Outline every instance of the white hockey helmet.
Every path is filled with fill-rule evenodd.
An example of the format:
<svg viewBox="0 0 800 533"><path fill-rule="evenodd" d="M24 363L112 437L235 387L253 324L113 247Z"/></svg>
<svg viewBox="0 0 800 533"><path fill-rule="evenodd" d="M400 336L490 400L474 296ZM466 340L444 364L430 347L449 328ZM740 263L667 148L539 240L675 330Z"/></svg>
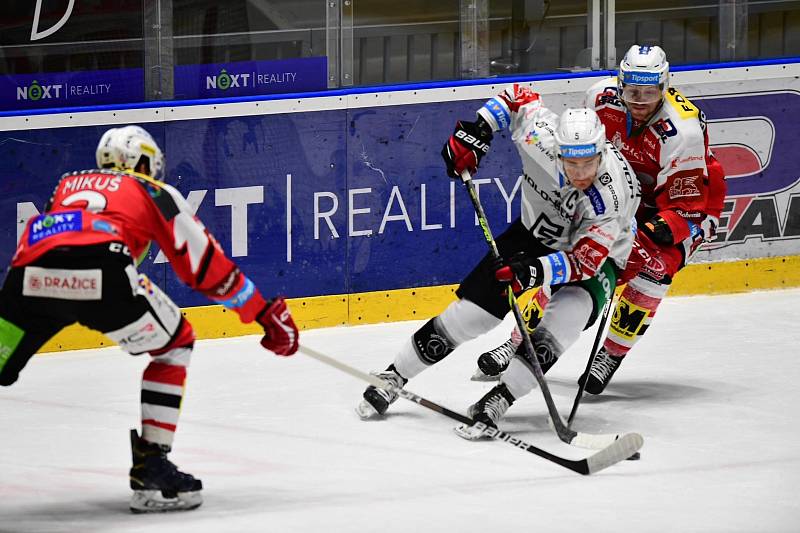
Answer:
<svg viewBox="0 0 800 533"><path fill-rule="evenodd" d="M165 166L164 155L151 135L145 130L138 126L131 125L120 128L112 128L105 132L101 138L96 150L96 160L99 168L114 168L122 170L136 170L142 162L147 166L144 173L156 179L162 172Z"/></svg>
<svg viewBox="0 0 800 533"><path fill-rule="evenodd" d="M620 97L625 101L626 86L638 86L642 88L653 88L650 102L661 98L669 86L669 65L664 50L658 46L633 45L626 53L621 62L618 73L618 86ZM628 101L634 101L629 98Z"/></svg>
<svg viewBox="0 0 800 533"><path fill-rule="evenodd" d="M560 117L558 126L554 134L555 139L557 158L557 167L560 174L572 182L575 177L569 175L565 169L564 160L571 158L584 158L598 156L597 169L601 163L605 149L606 137L605 128L594 110L587 108L569 108L564 111Z"/></svg>
<svg viewBox="0 0 800 533"><path fill-rule="evenodd" d="M605 128L595 111L585 107L583 108L568 108L561 114L558 126L555 132L556 149L559 159L566 158L589 157L599 154L602 156L605 148L606 137Z"/></svg>

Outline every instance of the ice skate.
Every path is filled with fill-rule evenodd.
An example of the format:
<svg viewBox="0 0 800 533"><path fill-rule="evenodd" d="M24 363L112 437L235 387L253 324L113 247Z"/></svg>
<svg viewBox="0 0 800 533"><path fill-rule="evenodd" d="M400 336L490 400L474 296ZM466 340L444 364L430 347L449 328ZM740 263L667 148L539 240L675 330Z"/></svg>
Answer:
<svg viewBox="0 0 800 533"><path fill-rule="evenodd" d="M363 399L356 407L356 412L362 420L366 420L384 415L390 404L394 402L398 397L398 393L379 388L370 385L363 393ZM392 364L388 369L382 372L372 373L378 378L389 383L398 388L402 388L405 384L407 380L397 373Z"/></svg>
<svg viewBox="0 0 800 533"><path fill-rule="evenodd" d="M515 400L513 396L508 390L505 384L499 384L492 389L477 402L468 408L468 414L473 420L473 425L468 425L464 424L455 428L455 432L461 437L467 440L478 440L487 437L486 432L486 427L496 428L498 422Z"/></svg>
<svg viewBox="0 0 800 533"><path fill-rule="evenodd" d="M505 371L514 355L519 345L512 337L501 345L480 355L477 361L478 368L470 380L474 381L497 381L501 373Z"/></svg>
<svg viewBox="0 0 800 533"><path fill-rule="evenodd" d="M597 354L593 362L587 379L586 371L579 377L578 385L585 383L585 391L591 394L598 395L602 393L610 381L613 375L619 367L624 357L616 357L609 354L604 347Z"/></svg>
<svg viewBox="0 0 800 533"><path fill-rule="evenodd" d="M181 511L194 509L202 505L202 482L189 474L180 472L174 464L167 459L168 447L148 442L141 438L135 430L131 430L131 441L133 465L129 472L130 486L134 493L130 503L130 508L133 513L143 513Z"/></svg>

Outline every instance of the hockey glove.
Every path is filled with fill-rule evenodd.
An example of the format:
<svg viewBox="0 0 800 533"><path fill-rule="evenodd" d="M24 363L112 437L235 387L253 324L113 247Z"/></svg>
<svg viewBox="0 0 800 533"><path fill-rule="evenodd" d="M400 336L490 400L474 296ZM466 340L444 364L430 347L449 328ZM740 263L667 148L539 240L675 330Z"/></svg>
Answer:
<svg viewBox="0 0 800 533"><path fill-rule="evenodd" d="M255 320L264 328L265 335L261 340L262 346L278 355L289 356L297 351L299 344L299 334L296 326L283 298L279 297L269 301Z"/></svg>
<svg viewBox="0 0 800 533"><path fill-rule="evenodd" d="M444 146L441 153L446 165L448 175L453 178L460 178L465 169L471 173L475 173L482 157L488 152L493 137L490 126L480 117L476 122L467 122L461 121L457 122L454 132Z"/></svg>
<svg viewBox="0 0 800 533"><path fill-rule="evenodd" d="M541 286L544 280L544 270L541 261L536 257L531 258L524 253L520 252L507 261L503 262L499 261L495 264L495 276L496 280L502 283L510 285L513 293L518 294L532 288Z"/></svg>
<svg viewBox="0 0 800 533"><path fill-rule="evenodd" d="M617 285L623 285L638 275L638 274L651 259L651 255L645 247L640 241L640 238L637 237L634 242L624 270L620 274L617 280Z"/></svg>
<svg viewBox="0 0 800 533"><path fill-rule="evenodd" d="M655 243L659 245L670 245L674 243L674 237L671 229L666 220L659 215L656 215L644 224L640 226L639 231L645 234Z"/></svg>

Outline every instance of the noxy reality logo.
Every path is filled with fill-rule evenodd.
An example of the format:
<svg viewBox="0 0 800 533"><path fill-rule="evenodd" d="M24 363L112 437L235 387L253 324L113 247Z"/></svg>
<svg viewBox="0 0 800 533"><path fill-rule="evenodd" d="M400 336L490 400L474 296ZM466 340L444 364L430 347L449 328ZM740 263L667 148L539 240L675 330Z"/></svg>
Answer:
<svg viewBox="0 0 800 533"><path fill-rule="evenodd" d="M34 80L28 87L17 87L16 100L26 100L37 101L42 99L59 98L61 97L62 84L42 85L38 81Z"/></svg>
<svg viewBox="0 0 800 533"><path fill-rule="evenodd" d="M232 74L228 73L226 69L222 69L218 75L206 76L206 89L217 89L225 91L226 90L233 87L249 87L251 73Z"/></svg>

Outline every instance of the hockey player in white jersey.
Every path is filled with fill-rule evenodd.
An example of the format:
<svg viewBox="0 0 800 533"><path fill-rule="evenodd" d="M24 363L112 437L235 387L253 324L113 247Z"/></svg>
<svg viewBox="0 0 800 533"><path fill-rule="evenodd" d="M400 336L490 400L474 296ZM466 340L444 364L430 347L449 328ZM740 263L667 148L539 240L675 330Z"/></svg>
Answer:
<svg viewBox="0 0 800 533"><path fill-rule="evenodd" d="M590 394L601 394L627 354L650 328L656 312L674 277L703 242L712 240L723 208L726 191L724 171L709 149L709 139L703 112L669 83L669 64L664 51L658 46L633 45L626 53L620 64L618 76L598 80L586 93L586 105L597 113L606 130L606 136L629 162L642 186L643 198L636 216L641 230L635 240L634 251L620 280L627 283L611 316L609 332L590 369L579 380ZM509 341L479 356L477 378L500 375L521 343L519 331L515 329ZM527 312L529 332L535 329L548 296L540 291Z"/></svg>
<svg viewBox="0 0 800 533"><path fill-rule="evenodd" d="M502 294L510 287L516 294L542 285L554 294L547 312L547 327L540 328L534 342L543 371L549 369L563 351L576 340L583 329L591 325L613 291L618 270L625 265L633 240L632 219L639 203L640 187L623 156L605 139L605 131L594 110L584 108L567 110L559 117L544 107L538 94L516 84L488 102L478 112L477 122L459 122L442 152L450 176L457 179L463 171L475 172L493 137L492 133L509 127L523 164L522 216L495 240L503 261L499 263L488 253L462 282L455 294L460 298L438 316L428 321L404 344L389 367L375 375L400 387L413 377L447 357L457 346L498 326L509 311L508 298ZM503 383L489 395L503 398L506 406L533 388L532 361L521 356L514 366L510 384ZM356 412L364 419L384 414L398 395L372 386L366 389ZM503 413L490 416L491 424Z"/></svg>

